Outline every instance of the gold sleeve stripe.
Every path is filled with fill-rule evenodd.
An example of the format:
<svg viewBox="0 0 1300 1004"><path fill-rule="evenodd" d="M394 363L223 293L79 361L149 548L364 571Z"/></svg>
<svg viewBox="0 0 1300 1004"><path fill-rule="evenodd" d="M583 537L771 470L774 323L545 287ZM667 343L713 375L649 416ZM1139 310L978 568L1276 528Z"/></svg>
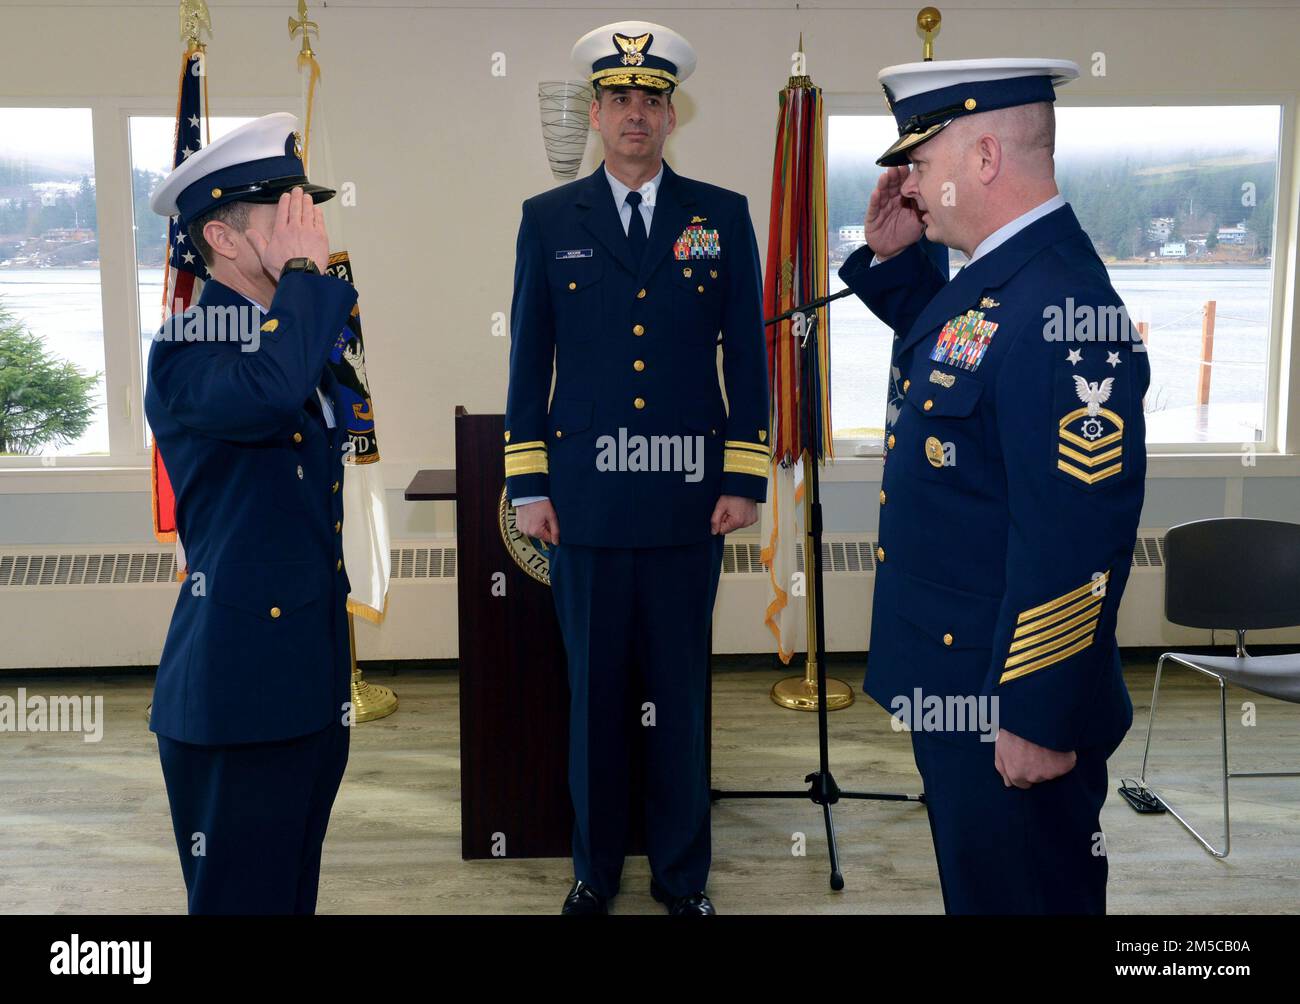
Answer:
<svg viewBox="0 0 1300 1004"><path fill-rule="evenodd" d="M546 451L546 443L543 441L530 441L516 444L507 445L504 449L505 454L509 454L522 451L534 450L538 449Z"/></svg>
<svg viewBox="0 0 1300 1004"><path fill-rule="evenodd" d="M1081 626L1060 637L1054 638L1014 655L1009 656L1005 663L1005 668L1009 669L1044 656L1053 651L1071 643L1088 634L1090 640L1097 625L1097 619L1090 619Z"/></svg>
<svg viewBox="0 0 1300 1004"><path fill-rule="evenodd" d="M747 474L766 478L769 471L769 461L765 458L748 452L729 449L725 451L723 468L725 472Z"/></svg>
<svg viewBox="0 0 1300 1004"><path fill-rule="evenodd" d="M1108 582L1109 570L1101 576L1100 580L1090 580L1082 585L1043 604L1026 610L1018 615L1017 624L1021 624L1038 616L1052 611L1073 601L1093 591L1097 581Z"/></svg>
<svg viewBox="0 0 1300 1004"><path fill-rule="evenodd" d="M533 473L549 473L547 455L535 452L521 456L509 456L505 458L505 474L506 478Z"/></svg>
<svg viewBox="0 0 1300 1004"><path fill-rule="evenodd" d="M771 446L764 444L741 441L726 440L723 445L728 449L740 449L755 452L765 456L770 456L771 452Z"/></svg>
<svg viewBox="0 0 1300 1004"><path fill-rule="evenodd" d="M1090 645L1093 640L1091 634L1087 637L1066 648L1036 661L1002 673L998 683L1004 683L1023 676L1060 661L1082 650Z"/></svg>
<svg viewBox="0 0 1300 1004"><path fill-rule="evenodd" d="M1059 620L1059 612L1031 626L1027 625L1016 632L1016 640L1011 643L1009 651L1014 653L1031 647L1056 636L1088 620L1096 620L1100 609L1100 597L1095 602L1089 605L1080 613L1054 626L1048 626L1050 622ZM1033 633L1029 633L1026 628L1034 628ZM1037 630L1042 625L1046 630ZM1021 637L1021 631L1027 632Z"/></svg>
<svg viewBox="0 0 1300 1004"><path fill-rule="evenodd" d="M1121 456L1123 447L1116 447L1095 456L1089 457L1062 444L1058 444L1059 452L1072 460L1089 467L1094 467Z"/></svg>
<svg viewBox="0 0 1300 1004"><path fill-rule="evenodd" d="M1121 471L1123 465L1118 463L1112 466L1090 474L1085 474L1063 460L1058 460L1058 468L1068 474L1088 484L1092 484L1116 474Z"/></svg>
<svg viewBox="0 0 1300 1004"><path fill-rule="evenodd" d="M1089 594L1065 607L1058 609L1054 612L1017 626L1013 637L1018 639L1031 634L1074 615L1098 602L1101 597Z"/></svg>

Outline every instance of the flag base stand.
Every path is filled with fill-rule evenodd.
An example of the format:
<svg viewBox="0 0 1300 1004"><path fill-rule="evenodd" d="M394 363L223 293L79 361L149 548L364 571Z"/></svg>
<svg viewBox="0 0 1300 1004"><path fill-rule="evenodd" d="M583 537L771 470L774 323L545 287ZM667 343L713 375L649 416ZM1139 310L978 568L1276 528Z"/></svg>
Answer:
<svg viewBox="0 0 1300 1004"><path fill-rule="evenodd" d="M398 698L391 688L366 682L358 666L356 654L354 614L349 613L348 617L351 660L351 699L354 712L354 722L358 724L381 719L395 712L398 707Z"/></svg>
<svg viewBox="0 0 1300 1004"><path fill-rule="evenodd" d="M830 867L829 885L833 891L844 889L831 807L841 799L925 803L925 794L841 791L830 770L827 711L832 707L832 693L822 654L825 650L822 550L822 513L817 460L809 448L803 451L805 536L804 543L804 563L807 585L808 676L802 679L780 681L773 689L773 700L784 706L776 694L782 684L796 683L795 692L812 703L801 710L814 710L818 715L819 768L805 776L807 790L753 791L729 791L711 789L711 800L732 799L808 799L822 808ZM766 321L771 324L797 313L808 311L807 336L801 348L806 373L817 357L817 309L842 293L818 299ZM803 414L804 428L811 427L811 415ZM816 407L815 403L805 401L803 408Z"/></svg>
<svg viewBox="0 0 1300 1004"><path fill-rule="evenodd" d="M815 712L820 706L815 666L809 665L809 674L804 677L792 677L780 680L771 689L770 696L773 702L779 706L791 710ZM830 678L826 680L826 706L828 711L840 710L854 704L855 696L853 689L841 680Z"/></svg>

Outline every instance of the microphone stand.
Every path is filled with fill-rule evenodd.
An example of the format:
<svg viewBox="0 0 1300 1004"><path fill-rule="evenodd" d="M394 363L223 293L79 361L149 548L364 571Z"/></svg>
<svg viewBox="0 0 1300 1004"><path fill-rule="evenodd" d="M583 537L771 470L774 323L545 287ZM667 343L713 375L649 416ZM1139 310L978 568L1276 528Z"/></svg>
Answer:
<svg viewBox="0 0 1300 1004"><path fill-rule="evenodd" d="M774 799L805 798L822 807L829 857L831 890L840 891L844 888L831 807L841 799L849 799L925 803L925 794L848 791L839 788L831 772L829 761L826 670L824 660L825 647L824 586L821 552L823 524L817 460L807 447L803 453L805 504L805 539L804 550L806 579L810 582L808 607L812 616L808 629L808 664L816 673L819 746L819 768L805 776L808 789L768 791L711 789L711 799ZM850 294L853 290L845 290L818 298L767 320L766 325L774 324L798 314L807 316L806 334L800 349L804 373L817 359L817 308ZM805 400L808 395L801 395L801 422L806 418L805 428L811 428L813 402Z"/></svg>

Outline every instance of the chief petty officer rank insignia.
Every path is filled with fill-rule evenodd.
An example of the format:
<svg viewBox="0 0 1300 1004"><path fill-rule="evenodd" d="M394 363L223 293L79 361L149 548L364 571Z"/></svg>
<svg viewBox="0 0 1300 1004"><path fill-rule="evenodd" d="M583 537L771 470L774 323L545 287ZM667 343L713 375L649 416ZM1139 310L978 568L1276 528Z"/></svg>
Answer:
<svg viewBox="0 0 1300 1004"><path fill-rule="evenodd" d="M985 319L984 311L971 309L964 314L953 318L945 324L929 357L933 361L972 371L979 366L998 327L997 323ZM986 299L980 304L993 303Z"/></svg>
<svg viewBox="0 0 1300 1004"><path fill-rule="evenodd" d="M1074 394L1067 395L1058 390L1058 400L1065 398L1066 406L1075 405L1058 419L1056 466L1058 470L1090 487L1121 473L1124 421L1116 411L1103 407L1115 390L1116 377L1112 375L1098 380L1088 380L1083 374L1070 374Z"/></svg>

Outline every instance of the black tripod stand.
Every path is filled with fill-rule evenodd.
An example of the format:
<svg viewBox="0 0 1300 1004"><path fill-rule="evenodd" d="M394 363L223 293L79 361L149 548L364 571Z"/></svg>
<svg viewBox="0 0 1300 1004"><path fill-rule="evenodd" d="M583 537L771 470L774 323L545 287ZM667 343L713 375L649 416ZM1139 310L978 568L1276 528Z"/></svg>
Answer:
<svg viewBox="0 0 1300 1004"><path fill-rule="evenodd" d="M815 667L817 682L817 711L819 736L819 768L803 778L810 786L805 790L760 791L711 789L711 799L716 802L721 799L772 799L805 798L822 807L830 862L830 887L837 892L845 886L840 867L831 807L842 798L924 803L924 795L876 792L842 791L831 773L829 762L825 652L825 631L821 550L823 525L817 460L807 448L803 454L806 525L805 530L804 562L806 578L811 578L810 609L813 615L810 626L808 659ZM766 324L770 325L803 313L807 319L807 333L800 349L804 373L817 361L817 308L852 292L848 289L820 298L769 319ZM801 394L801 422L806 430L813 420L809 409L817 406L809 394Z"/></svg>

